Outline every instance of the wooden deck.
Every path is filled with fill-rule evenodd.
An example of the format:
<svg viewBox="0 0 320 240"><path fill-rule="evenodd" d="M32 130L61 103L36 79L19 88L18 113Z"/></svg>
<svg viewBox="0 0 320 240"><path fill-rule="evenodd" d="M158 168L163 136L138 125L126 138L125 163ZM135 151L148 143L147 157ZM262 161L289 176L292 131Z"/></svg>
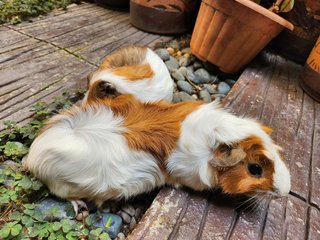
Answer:
<svg viewBox="0 0 320 240"><path fill-rule="evenodd" d="M168 41L171 37L165 37L140 31L130 25L128 12L122 12L104 9L94 4L84 3L71 7L66 11L56 11L44 17L39 17L30 22L26 22L16 25L7 24L0 27L0 123L0 130L3 126L2 121L8 119L23 123L30 117L29 107L39 100L50 100L66 88L73 88L84 87L86 77L89 72L96 68L104 57L118 48L125 45L136 44L152 46L158 41Z"/></svg>
<svg viewBox="0 0 320 240"><path fill-rule="evenodd" d="M292 192L288 198L274 199L260 206L255 213L238 209L236 200L225 198L221 194L208 192L198 193L186 189L175 190L171 188L162 189L145 215L128 239L179 239L183 240L200 239L320 239L320 104L314 101L302 91L297 82L302 67L273 54L265 54L258 58L246 69L225 100L225 104L235 114L256 117L274 129L273 137L284 149L283 155L292 172ZM38 100L48 100L61 93L64 88L84 87L84 79L89 72L96 68L104 56L122 46L132 44L148 45L152 47L156 42L169 40L171 38L142 32L130 26L128 13L107 10L92 4L84 3L70 8L66 11L57 11L46 16L36 19L31 23L27 22L17 25L0 25L0 121L11 119L23 124L31 115L28 108Z"/></svg>
<svg viewBox="0 0 320 240"><path fill-rule="evenodd" d="M272 54L263 54L252 63L244 72L224 101L224 103L233 113L257 118L274 129L273 137L277 143L283 147L283 156L290 169L292 177L292 191L288 198L273 199L262 205L254 212L244 209L235 208L241 203L236 199L227 198L215 193L196 193L185 190L178 190L167 188L161 190L158 196L136 228L128 238L129 240L148 239L171 239L187 240L199 239L203 240L224 239L254 240L261 239L320 239L320 109L320 105L303 92L297 82L301 72L301 66Z"/></svg>

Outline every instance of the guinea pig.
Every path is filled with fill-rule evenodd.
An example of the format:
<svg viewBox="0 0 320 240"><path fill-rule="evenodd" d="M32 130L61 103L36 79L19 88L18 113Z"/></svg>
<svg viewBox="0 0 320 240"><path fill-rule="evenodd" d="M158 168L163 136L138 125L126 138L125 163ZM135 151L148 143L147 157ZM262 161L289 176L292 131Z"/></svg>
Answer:
<svg viewBox="0 0 320 240"><path fill-rule="evenodd" d="M146 47L134 46L128 46L130 47L125 47L106 57L97 71L87 77L88 85L88 92L83 101L85 105L93 84L97 81L101 81L99 92L100 98L107 97L113 97L122 94L131 94L143 102L153 102L161 100L172 101L173 91L173 82L166 66L159 56L150 49Z"/></svg>
<svg viewBox="0 0 320 240"><path fill-rule="evenodd" d="M77 203L83 198L95 201L99 207L107 199L128 198L164 185L185 186L199 191L207 189L220 188L227 194L250 194L260 193L283 195L288 194L290 189L290 174L279 154L279 148L272 140L269 134L269 129L252 119L238 117L229 113L214 102L208 104L198 101L171 104L164 101L152 103L143 103L131 95L121 95L115 98L97 99L81 106L76 106L53 117L32 144L24 166L46 184L52 193L61 198L70 200Z"/></svg>

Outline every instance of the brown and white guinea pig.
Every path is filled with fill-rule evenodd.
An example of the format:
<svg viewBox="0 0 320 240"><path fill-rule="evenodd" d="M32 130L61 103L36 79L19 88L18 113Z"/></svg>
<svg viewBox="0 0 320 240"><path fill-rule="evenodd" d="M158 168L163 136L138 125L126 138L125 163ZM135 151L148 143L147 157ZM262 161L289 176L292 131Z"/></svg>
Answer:
<svg viewBox="0 0 320 240"><path fill-rule="evenodd" d="M88 76L88 92L83 101L84 105L86 103L88 94L89 94L93 84L97 81L101 81L100 90L99 92L100 98L122 94L131 94L143 102L153 102L163 100L172 101L173 89L173 82L166 66L159 56L150 49L146 47L136 46L128 46L130 47L125 47L106 57L97 71L91 75Z"/></svg>
<svg viewBox="0 0 320 240"><path fill-rule="evenodd" d="M45 183L53 194L65 199L76 200L83 198L94 200L99 206L107 199L128 198L166 184L177 186L186 186L196 190L220 188L227 194L243 194L268 193L280 195L288 195L290 188L290 174L279 154L279 147L273 142L268 133L268 129L254 120L235 116L222 109L218 103L188 102L173 104L164 102L143 103L131 95L121 95L113 99L91 99L90 103L79 107L75 106L69 110L55 116L50 120L31 146L29 154L24 164L26 168Z"/></svg>

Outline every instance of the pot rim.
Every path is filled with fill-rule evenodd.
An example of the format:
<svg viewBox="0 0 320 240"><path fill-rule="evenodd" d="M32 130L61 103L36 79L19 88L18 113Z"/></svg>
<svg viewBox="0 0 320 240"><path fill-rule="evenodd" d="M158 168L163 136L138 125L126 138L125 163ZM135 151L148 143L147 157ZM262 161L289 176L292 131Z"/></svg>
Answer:
<svg viewBox="0 0 320 240"><path fill-rule="evenodd" d="M292 31L294 29L294 25L290 22L276 14L265 8L257 4L252 1L248 0L232 0L247 7L255 11L272 20L282 26ZM210 6L211 4L209 3L213 0L203 0L202 1ZM226 0L221 0L224 1ZM215 0L217 1L219 0Z"/></svg>
<svg viewBox="0 0 320 240"><path fill-rule="evenodd" d="M294 27L294 25L285 19L267 9L257 4L252 1L248 0L233 0L257 12L274 21L292 31L293 31Z"/></svg>

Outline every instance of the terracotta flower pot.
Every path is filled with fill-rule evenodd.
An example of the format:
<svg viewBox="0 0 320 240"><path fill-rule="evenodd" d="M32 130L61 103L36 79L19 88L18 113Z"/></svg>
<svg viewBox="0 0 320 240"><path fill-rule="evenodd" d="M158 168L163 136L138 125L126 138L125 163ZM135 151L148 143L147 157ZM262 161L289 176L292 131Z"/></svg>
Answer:
<svg viewBox="0 0 320 240"><path fill-rule="evenodd" d="M223 72L230 73L235 73L252 60L284 27L293 30L293 25L284 19L268 10L249 0L202 0L202 1L190 43L191 51L200 59L204 61L208 61L218 66Z"/></svg>
<svg viewBox="0 0 320 240"><path fill-rule="evenodd" d="M320 102L320 37L319 37L306 62L302 76L300 79L300 83L303 89L313 98L319 102Z"/></svg>

